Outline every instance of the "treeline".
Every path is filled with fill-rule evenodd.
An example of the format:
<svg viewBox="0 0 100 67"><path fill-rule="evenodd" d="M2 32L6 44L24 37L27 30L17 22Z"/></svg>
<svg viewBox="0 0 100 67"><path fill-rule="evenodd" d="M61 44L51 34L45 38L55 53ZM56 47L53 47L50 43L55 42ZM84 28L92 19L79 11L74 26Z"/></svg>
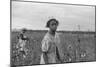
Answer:
<svg viewBox="0 0 100 67"><path fill-rule="evenodd" d="M78 34L78 33L81 34L96 34L96 32L94 31L57 31L57 32L61 33L65 33ZM33 30L24 28L25 31L26 30L28 32L47 32L47 30ZM20 29L21 30L12 30L12 32L20 32L20 31L24 29Z"/></svg>

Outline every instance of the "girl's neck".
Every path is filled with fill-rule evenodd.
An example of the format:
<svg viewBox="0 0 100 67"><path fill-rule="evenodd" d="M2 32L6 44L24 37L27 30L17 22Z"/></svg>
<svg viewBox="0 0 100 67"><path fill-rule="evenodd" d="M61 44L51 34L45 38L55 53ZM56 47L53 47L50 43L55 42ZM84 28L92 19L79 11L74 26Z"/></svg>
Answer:
<svg viewBox="0 0 100 67"><path fill-rule="evenodd" d="M54 36L55 36L55 31L53 31L49 30L49 33Z"/></svg>

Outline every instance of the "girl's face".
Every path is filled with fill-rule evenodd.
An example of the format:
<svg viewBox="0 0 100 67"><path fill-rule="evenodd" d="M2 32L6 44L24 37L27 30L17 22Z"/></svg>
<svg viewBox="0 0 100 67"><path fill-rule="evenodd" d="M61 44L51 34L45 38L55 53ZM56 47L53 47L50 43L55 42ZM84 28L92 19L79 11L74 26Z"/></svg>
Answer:
<svg viewBox="0 0 100 67"><path fill-rule="evenodd" d="M51 21L49 27L51 31L56 31L58 25L57 25L56 21Z"/></svg>

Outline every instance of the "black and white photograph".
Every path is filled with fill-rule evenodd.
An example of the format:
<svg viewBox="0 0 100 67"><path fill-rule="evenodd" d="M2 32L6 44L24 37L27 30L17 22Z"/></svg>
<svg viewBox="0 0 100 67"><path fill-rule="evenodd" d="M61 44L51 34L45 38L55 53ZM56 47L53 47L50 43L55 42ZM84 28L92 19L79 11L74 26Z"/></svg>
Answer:
<svg viewBox="0 0 100 67"><path fill-rule="evenodd" d="M11 20L10 24L11 31L10 29L11 38L10 36L11 41L10 46L10 63L11 67L22 66L27 66L42 65L61 64L73 63L94 62L96 61L96 6L94 5L73 4L67 3L61 3L45 2L21 0L11 0L10 10L11 14L10 16Z"/></svg>

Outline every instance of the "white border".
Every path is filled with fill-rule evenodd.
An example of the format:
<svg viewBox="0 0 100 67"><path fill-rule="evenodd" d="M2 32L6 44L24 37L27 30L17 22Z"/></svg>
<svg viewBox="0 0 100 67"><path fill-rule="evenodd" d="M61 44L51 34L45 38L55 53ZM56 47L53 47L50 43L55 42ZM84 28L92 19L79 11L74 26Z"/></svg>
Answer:
<svg viewBox="0 0 100 67"><path fill-rule="evenodd" d="M10 61L10 0L0 0L0 67L9 67ZM97 32L96 35L97 42L96 47L97 45L96 49L97 53L96 51L97 54L96 55L97 57L96 62L77 63L63 64L46 65L35 65L38 67L47 67L45 66L52 67L67 67L65 66L70 67L75 67L73 66L77 67L81 67L79 66L84 67L96 67L100 66L99 64L100 56L100 51L99 53L100 49L99 51L100 47L99 49L100 45L99 41L100 35L100 31L99 29L100 25L99 27L100 23L100 19L99 21L100 15L100 10L99 8L100 4L99 0L33 0L35 1L50 2L65 3L80 4L97 5L96 6L97 10L96 8L96 18L97 16L96 27L97 28L96 31ZM29 66L27 67L31 67L33 66Z"/></svg>

